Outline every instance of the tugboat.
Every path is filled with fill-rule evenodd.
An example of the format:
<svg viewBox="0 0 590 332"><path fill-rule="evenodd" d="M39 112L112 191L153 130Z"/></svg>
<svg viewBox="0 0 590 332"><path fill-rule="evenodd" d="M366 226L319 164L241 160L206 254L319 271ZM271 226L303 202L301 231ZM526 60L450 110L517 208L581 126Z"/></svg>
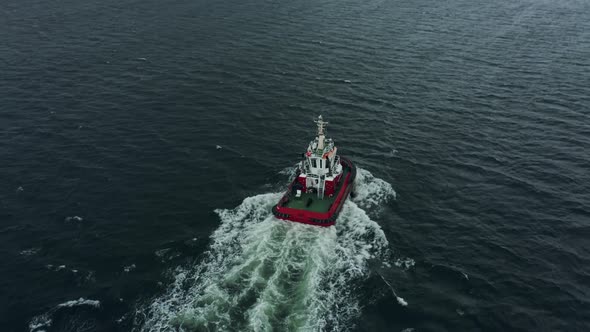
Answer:
<svg viewBox="0 0 590 332"><path fill-rule="evenodd" d="M320 116L314 121L317 125L317 137L310 142L306 152L302 155L303 159L299 162L295 177L289 186L287 191L278 203L272 209L273 214L280 219L320 226L329 226L334 225L344 203L353 190L356 176L356 166L348 159L337 155L337 149L332 139L326 137L326 127L328 123Z"/></svg>

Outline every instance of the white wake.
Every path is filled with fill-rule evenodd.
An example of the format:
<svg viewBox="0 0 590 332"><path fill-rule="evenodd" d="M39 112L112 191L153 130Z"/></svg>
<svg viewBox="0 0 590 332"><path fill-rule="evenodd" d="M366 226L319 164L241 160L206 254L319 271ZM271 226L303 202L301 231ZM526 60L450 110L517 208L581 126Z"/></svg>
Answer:
<svg viewBox="0 0 590 332"><path fill-rule="evenodd" d="M270 209L281 198L279 193L264 194L246 198L236 209L216 211L222 223L211 236L211 244L205 258L194 266L176 268L174 282L165 293L138 312L139 330L146 331L336 331L348 330L350 321L360 312L356 289L368 273L368 262L373 259L382 260L388 253L388 242L382 230L359 206L374 207L396 196L390 184L372 176L370 172L360 169L357 176L357 197L346 202L335 227L323 228L278 220L271 215Z"/></svg>

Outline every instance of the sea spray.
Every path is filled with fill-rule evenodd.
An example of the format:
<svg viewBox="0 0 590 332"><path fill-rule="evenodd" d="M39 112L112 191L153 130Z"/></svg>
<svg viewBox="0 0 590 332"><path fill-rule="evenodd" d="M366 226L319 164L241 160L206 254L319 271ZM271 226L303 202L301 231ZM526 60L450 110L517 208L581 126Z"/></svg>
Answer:
<svg viewBox="0 0 590 332"><path fill-rule="evenodd" d="M388 253L388 243L382 230L359 206L374 206L394 196L395 192L388 183L373 177L368 171L362 170L357 189L359 193L355 200L346 202L335 226L324 228L277 220L269 210L282 197L279 193L264 194L246 198L237 208L216 210L222 223L212 235L210 247L204 258L198 264L176 268L174 281L166 293L155 299L141 313L140 331L172 331L229 330L252 331L284 330L293 331L346 330L351 326L350 321L359 314L360 306L355 289L367 274L368 264L371 259L383 260Z"/></svg>
<svg viewBox="0 0 590 332"><path fill-rule="evenodd" d="M396 198L396 193L392 186L392 185L381 179L374 177L372 173L362 168L358 168L357 173L355 189L355 196L353 199L361 208L368 211L369 210L377 207L387 200Z"/></svg>

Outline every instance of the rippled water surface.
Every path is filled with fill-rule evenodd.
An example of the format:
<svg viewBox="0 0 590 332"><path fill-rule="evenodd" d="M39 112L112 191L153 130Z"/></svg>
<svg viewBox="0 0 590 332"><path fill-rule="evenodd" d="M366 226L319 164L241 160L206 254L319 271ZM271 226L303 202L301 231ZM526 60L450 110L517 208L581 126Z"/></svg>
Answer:
<svg viewBox="0 0 590 332"><path fill-rule="evenodd" d="M582 0L446 1L416 0L277 0L74 1L6 0L0 4L0 331L590 331L590 2ZM270 207L277 201L314 129L311 120L322 113L341 152L359 165L358 196L347 202L335 228L318 228L278 221L271 216Z"/></svg>

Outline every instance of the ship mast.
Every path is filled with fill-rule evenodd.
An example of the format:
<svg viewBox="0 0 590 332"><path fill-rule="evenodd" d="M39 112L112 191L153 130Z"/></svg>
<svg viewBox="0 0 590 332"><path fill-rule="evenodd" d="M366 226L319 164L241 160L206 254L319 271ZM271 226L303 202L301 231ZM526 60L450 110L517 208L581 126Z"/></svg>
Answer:
<svg viewBox="0 0 590 332"><path fill-rule="evenodd" d="M323 119L321 115L318 118L318 120L314 120L318 127L318 150L323 151L325 143L325 139L324 126L330 124L327 122L323 121Z"/></svg>

